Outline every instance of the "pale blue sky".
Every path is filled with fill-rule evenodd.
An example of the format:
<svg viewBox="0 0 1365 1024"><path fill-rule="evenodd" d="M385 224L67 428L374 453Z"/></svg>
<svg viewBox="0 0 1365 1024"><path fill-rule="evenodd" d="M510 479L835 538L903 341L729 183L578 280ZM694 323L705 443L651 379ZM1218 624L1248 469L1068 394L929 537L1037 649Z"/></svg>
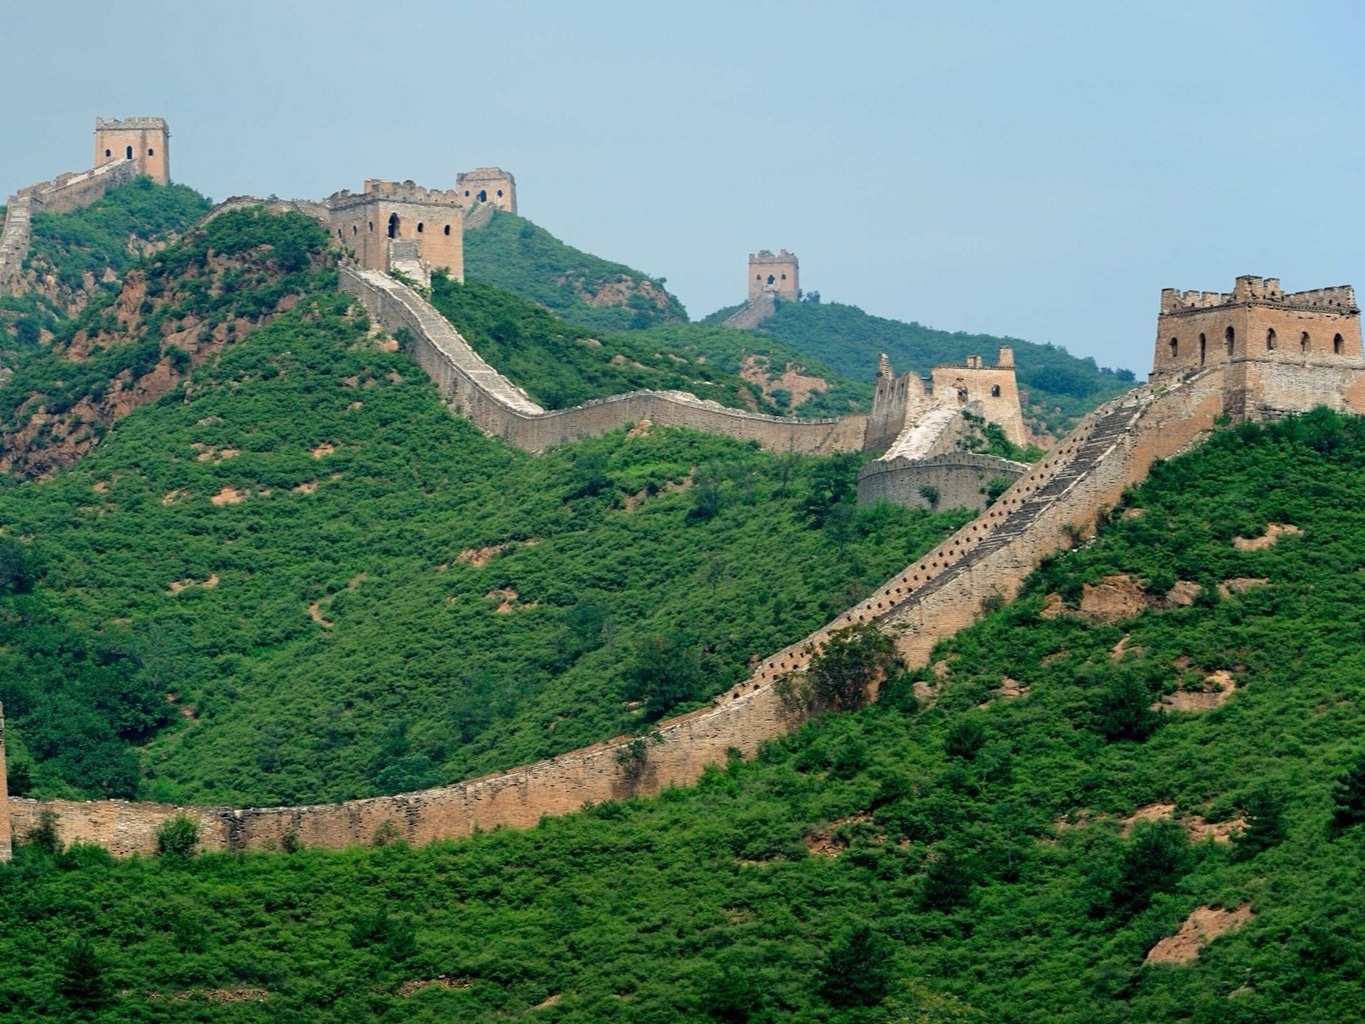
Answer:
<svg viewBox="0 0 1365 1024"><path fill-rule="evenodd" d="M162 114L171 121L173 177L218 199L237 194L316 197L381 176L451 188L457 171L494 163L516 174L522 213L576 246L665 277L695 318L743 298L747 252L785 246L801 256L803 287L876 313L953 330L982 331L1057 343L1105 364L1147 371L1161 286L1226 290L1242 272L1280 277L1288 290L1349 283L1365 289L1362 225L1365 6L1346 0L1259 2L856 3L692 0L688 4L285 0L203 4L177 0L73 0L57 5L0 6L0 194L91 162L93 117Z"/></svg>

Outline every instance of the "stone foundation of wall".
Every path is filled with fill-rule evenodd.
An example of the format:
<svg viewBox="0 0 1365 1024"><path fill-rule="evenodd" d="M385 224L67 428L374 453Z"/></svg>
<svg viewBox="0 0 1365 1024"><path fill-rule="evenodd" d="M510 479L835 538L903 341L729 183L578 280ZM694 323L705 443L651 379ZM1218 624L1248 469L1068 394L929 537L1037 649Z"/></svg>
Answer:
<svg viewBox="0 0 1365 1024"><path fill-rule="evenodd" d="M995 456L960 452L937 455L920 460L901 457L874 461L860 471L857 484L857 500L860 506L883 500L906 507L932 509L966 508L980 511L986 509L989 489L999 480L1010 484L1028 471L1029 465Z"/></svg>

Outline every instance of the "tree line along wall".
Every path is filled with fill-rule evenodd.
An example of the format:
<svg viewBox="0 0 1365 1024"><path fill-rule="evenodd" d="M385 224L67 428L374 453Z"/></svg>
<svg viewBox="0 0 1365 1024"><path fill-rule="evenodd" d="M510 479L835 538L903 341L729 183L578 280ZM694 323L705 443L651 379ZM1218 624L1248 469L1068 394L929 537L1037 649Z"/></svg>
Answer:
<svg viewBox="0 0 1365 1024"><path fill-rule="evenodd" d="M934 644L974 621L989 598L1013 596L1038 560L1063 547L1129 484L1142 478L1152 461L1182 449L1211 427L1221 411L1222 381L1203 379L1165 390L1141 388L1087 416L1074 433L1016 483L995 506L820 630L764 660L748 678L714 700L712 706L658 724L659 739L637 760L631 737L622 737L514 770L428 791L327 805L247 809L188 807L115 801L90 802L10 800L10 815L15 836L35 828L44 809L56 812L62 840L96 843L119 855L153 852L157 825L180 813L198 821L206 849L272 848L293 840L326 849L371 842L388 830L414 843L467 836L477 829L532 826L543 815L576 811L586 803L654 793L666 785L693 783L707 764L723 761L732 748L751 756L762 742L800 723L784 706L774 683L801 669L832 630L877 621L890 630L910 664L925 664Z"/></svg>

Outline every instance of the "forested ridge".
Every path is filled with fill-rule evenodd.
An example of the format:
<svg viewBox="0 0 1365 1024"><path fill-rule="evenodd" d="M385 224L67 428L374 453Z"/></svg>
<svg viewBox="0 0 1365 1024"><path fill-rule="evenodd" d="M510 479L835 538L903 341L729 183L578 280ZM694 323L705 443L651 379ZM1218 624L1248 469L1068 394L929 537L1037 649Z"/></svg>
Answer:
<svg viewBox="0 0 1365 1024"><path fill-rule="evenodd" d="M1365 423L1321 412L1268 427L1225 429L1198 450L1158 466L1084 549L1049 560L1017 599L938 648L933 669L891 675L872 707L821 717L750 762L734 761L658 798L603 804L524 832L504 831L434 846L164 857L115 863L97 849L64 850L39 834L0 875L0 931L2 1018L192 1020L706 1020L1333 1021L1351 1017L1361 1004L1365 760L1360 743L1362 676L1356 655L1365 573L1359 506L1365 494ZM1148 953L1201 907L1226 911L1239 925L1181 962L1145 964ZM1122 578L1147 598L1115 622L1087 612L1086 590ZM1198 711L1171 710L1179 693L1213 695Z"/></svg>

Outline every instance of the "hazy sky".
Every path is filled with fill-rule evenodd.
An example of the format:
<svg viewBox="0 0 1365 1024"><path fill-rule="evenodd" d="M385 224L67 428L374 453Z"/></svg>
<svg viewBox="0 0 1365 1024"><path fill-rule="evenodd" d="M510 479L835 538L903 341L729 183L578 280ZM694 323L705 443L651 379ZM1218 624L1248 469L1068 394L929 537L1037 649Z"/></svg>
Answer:
<svg viewBox="0 0 1365 1024"><path fill-rule="evenodd" d="M494 163L516 174L521 212L575 246L665 277L695 318L744 298L748 252L785 247L800 255L803 287L876 313L944 328L1052 341L1107 365L1148 370L1160 287L1229 290L1236 274L1279 276L1289 291L1347 282L1365 290L1361 195L1365 177L1365 7L1356 0L1301 0L1298 4L1189 0L1179 3L768 2L439 2L435 0L245 0L207 4L177 0L71 0L56 6L5 1L0 8L0 193L91 164L93 118L161 114L172 123L172 176L218 200L241 193L315 198L381 176L452 188L456 172Z"/></svg>

